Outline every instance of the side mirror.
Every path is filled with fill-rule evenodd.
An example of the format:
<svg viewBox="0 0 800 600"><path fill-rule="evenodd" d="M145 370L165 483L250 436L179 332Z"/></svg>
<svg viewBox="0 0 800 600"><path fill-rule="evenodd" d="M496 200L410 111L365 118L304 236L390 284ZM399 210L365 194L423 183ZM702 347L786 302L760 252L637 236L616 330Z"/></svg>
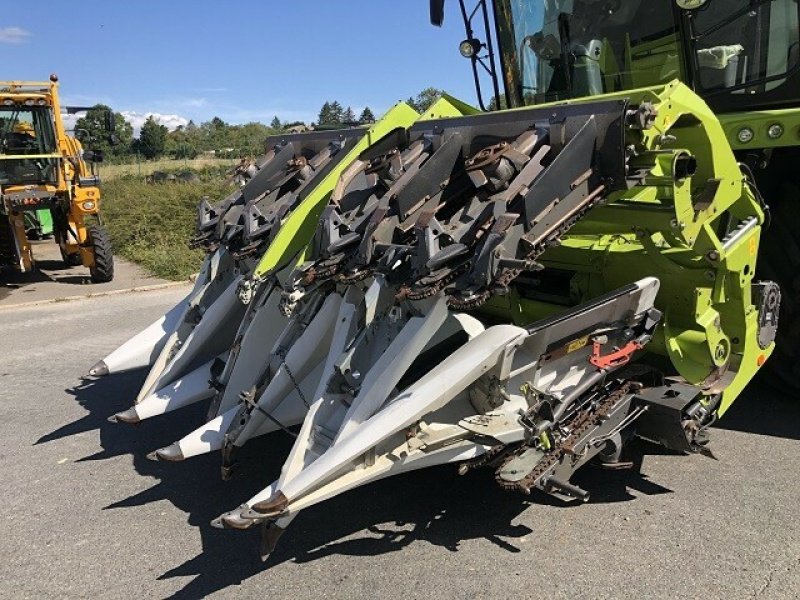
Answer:
<svg viewBox="0 0 800 600"><path fill-rule="evenodd" d="M430 0L430 21L432 25L439 27L443 26L444 16L444 6L445 0Z"/></svg>

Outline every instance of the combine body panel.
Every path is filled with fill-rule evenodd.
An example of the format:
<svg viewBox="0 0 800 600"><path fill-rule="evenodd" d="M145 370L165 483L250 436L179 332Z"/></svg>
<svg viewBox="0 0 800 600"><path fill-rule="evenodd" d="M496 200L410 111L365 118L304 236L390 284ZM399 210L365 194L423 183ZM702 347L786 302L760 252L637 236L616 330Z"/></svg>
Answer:
<svg viewBox="0 0 800 600"><path fill-rule="evenodd" d="M101 204L100 179L84 159L83 147L77 139L68 135L64 127L58 92L58 77L52 76L50 82L28 82L20 81L0 82L0 256L1 266L20 272L27 272L35 267L31 247L25 234L26 222L34 237L53 234L60 248L63 259L68 266L82 265L88 268L93 282L107 282L113 278L113 257L108 235L98 220Z"/></svg>
<svg viewBox="0 0 800 600"><path fill-rule="evenodd" d="M610 469L630 468L623 450L636 435L683 453L709 454L709 430L774 352L782 294L777 284L755 276L769 211L752 162L790 147L774 122L793 127L794 113L783 106L750 121L745 114L716 115L737 93L743 105L784 85L796 72L773 73L765 82L731 66L750 46L727 47L695 23L696 13L667 0L642 3L547 2L510 0L480 1L475 11L463 10L468 36L460 49L474 64L502 74L508 110L480 113L447 95L421 118L400 104L368 132L318 133L277 138L242 190L217 205L201 201L196 244L209 252L200 280L184 303L106 359L99 372L147 362L152 368L134 407L115 416L119 422L136 422L209 399L208 421L151 457L175 463L219 449L224 478L234 473L238 449L255 437L280 430L297 438L278 477L261 491L212 523L231 530L261 526L264 556L300 511L357 486L399 473L454 462L461 473L490 467L502 488L527 494L536 489L565 500L587 501L590 494L571 479L588 462ZM656 32L633 36L631 25L643 10L665 15ZM483 14L487 28L492 15L498 28L482 43L472 29L472 19ZM720 86L720 95L700 96L697 81ZM782 1L748 3L749 14L770 5L779 14ZM432 1L432 17L440 23L443 0ZM744 146L754 140L759 147L755 160ZM494 78L495 104L500 104L500 76Z"/></svg>

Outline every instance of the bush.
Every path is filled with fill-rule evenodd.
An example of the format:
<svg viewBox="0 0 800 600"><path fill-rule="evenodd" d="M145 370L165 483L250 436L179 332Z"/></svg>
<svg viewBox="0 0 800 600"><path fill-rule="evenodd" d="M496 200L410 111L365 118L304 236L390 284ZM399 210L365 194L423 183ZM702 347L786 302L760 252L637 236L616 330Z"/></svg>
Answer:
<svg viewBox="0 0 800 600"><path fill-rule="evenodd" d="M114 249L117 254L139 264L157 276L173 280L182 280L198 270L203 258L202 251L188 249L188 242L195 233L197 204L202 196L209 196L214 203L230 193L235 188L219 179L188 183L148 184L136 177L124 177L104 183L102 212L104 221L111 236Z"/></svg>

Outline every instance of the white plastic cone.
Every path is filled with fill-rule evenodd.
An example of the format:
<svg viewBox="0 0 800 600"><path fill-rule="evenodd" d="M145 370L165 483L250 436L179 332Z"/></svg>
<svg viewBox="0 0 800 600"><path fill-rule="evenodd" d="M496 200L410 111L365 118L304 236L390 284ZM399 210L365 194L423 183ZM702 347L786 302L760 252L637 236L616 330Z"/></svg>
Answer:
<svg viewBox="0 0 800 600"><path fill-rule="evenodd" d="M127 423L135 423L171 412L213 396L214 390L209 384L212 374L212 368L216 359L208 362L163 388L146 397L128 410L116 415L116 420Z"/></svg>

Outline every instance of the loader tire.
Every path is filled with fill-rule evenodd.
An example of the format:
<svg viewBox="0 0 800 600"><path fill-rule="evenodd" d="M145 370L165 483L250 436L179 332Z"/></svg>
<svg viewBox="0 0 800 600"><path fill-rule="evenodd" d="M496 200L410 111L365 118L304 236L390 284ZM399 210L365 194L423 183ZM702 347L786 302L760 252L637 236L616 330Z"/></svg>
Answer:
<svg viewBox="0 0 800 600"><path fill-rule="evenodd" d="M70 254L66 254L62 249L61 251L62 259L66 266L69 267L80 266L82 263L81 257L79 253Z"/></svg>
<svg viewBox="0 0 800 600"><path fill-rule="evenodd" d="M797 224L796 213L800 199L800 190L792 184L784 184L780 190L779 197L772 207L771 224L762 234L761 250L759 258L758 273L761 279L768 279L776 282L781 287L781 302L775 351L765 365L765 374L774 379L773 383L795 391L800 391L800 228Z"/></svg>
<svg viewBox="0 0 800 600"><path fill-rule="evenodd" d="M94 283L103 283L112 281L114 274L113 254L110 239L105 229L99 225L95 225L88 226L88 236L92 247L94 258L94 266L90 268L91 281Z"/></svg>
<svg viewBox="0 0 800 600"><path fill-rule="evenodd" d="M64 249L63 242L63 234L56 230L55 235L55 240L59 247L62 260L67 268L81 265L82 261L80 253L67 254Z"/></svg>

